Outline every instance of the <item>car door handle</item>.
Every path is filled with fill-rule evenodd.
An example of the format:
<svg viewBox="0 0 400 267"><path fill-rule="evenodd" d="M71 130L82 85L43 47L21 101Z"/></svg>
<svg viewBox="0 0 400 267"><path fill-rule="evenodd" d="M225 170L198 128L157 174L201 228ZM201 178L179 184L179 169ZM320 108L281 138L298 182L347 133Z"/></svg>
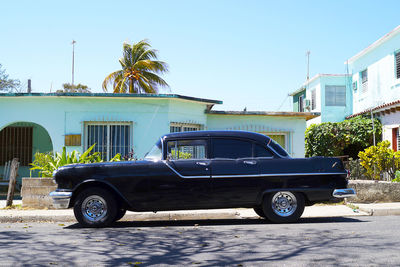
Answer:
<svg viewBox="0 0 400 267"><path fill-rule="evenodd" d="M206 166L208 166L210 164L206 162L196 162L197 165Z"/></svg>
<svg viewBox="0 0 400 267"><path fill-rule="evenodd" d="M256 165L256 161L254 160L246 160L242 162L245 164L250 165Z"/></svg>

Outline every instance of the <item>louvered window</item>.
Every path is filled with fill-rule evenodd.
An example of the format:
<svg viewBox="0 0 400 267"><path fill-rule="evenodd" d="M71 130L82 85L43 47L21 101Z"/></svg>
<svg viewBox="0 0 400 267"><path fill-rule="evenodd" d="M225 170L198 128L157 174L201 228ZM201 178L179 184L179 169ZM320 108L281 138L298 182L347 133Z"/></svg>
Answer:
<svg viewBox="0 0 400 267"><path fill-rule="evenodd" d="M325 105L328 106L346 106L346 87L344 86L325 86Z"/></svg>
<svg viewBox="0 0 400 267"><path fill-rule="evenodd" d="M362 91L362 92L366 92L368 88L368 74L367 69L361 72Z"/></svg>
<svg viewBox="0 0 400 267"><path fill-rule="evenodd" d="M396 78L399 79L400 79L400 52L399 52L395 54L396 66Z"/></svg>
<svg viewBox="0 0 400 267"><path fill-rule="evenodd" d="M21 166L29 166L30 163L32 163L32 147L33 131L33 127L7 127L0 131L0 165L4 165L4 163L14 158L18 158Z"/></svg>
<svg viewBox="0 0 400 267"><path fill-rule="evenodd" d="M316 108L316 90L314 90L316 89L312 90L312 98L311 101L312 99L311 107L312 105L312 110L315 110Z"/></svg>

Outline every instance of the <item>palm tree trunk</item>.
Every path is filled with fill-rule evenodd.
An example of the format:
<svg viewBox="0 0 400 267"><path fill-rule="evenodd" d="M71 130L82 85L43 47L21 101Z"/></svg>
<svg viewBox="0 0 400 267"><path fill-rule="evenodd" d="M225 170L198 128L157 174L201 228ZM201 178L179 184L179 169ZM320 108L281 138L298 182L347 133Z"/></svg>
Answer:
<svg viewBox="0 0 400 267"><path fill-rule="evenodd" d="M133 78L130 78L129 93L134 93L133 88Z"/></svg>

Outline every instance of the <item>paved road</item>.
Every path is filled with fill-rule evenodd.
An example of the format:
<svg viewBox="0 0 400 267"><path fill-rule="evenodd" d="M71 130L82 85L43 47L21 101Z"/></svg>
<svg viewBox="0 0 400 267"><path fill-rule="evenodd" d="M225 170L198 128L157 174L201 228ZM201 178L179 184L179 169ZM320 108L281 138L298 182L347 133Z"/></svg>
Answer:
<svg viewBox="0 0 400 267"><path fill-rule="evenodd" d="M118 222L112 228L100 229L84 229L73 223L28 223L0 224L0 265L57 265L61 266L82 265L96 266L111 265L131 265L146 266L153 265L218 266L222 265L235 266L352 266L400 266L400 229L399 225L400 217L392 216L370 217L309 218L302 219L297 224L270 224L258 219L244 220L177 221L163 222Z"/></svg>

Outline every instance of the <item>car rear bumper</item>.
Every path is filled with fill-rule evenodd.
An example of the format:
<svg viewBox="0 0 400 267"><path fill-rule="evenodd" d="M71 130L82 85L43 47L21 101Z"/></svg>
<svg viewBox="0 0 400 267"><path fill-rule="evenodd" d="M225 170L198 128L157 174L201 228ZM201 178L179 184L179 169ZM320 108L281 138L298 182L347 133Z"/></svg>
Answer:
<svg viewBox="0 0 400 267"><path fill-rule="evenodd" d="M52 196L53 202L53 206L57 209L65 209L69 207L70 200L72 195L72 192L66 191L57 191L57 190L52 192L49 194L51 198Z"/></svg>
<svg viewBox="0 0 400 267"><path fill-rule="evenodd" d="M332 194L333 197L338 198L342 198L355 197L356 195L356 191L352 188L346 188L342 189L335 189Z"/></svg>

